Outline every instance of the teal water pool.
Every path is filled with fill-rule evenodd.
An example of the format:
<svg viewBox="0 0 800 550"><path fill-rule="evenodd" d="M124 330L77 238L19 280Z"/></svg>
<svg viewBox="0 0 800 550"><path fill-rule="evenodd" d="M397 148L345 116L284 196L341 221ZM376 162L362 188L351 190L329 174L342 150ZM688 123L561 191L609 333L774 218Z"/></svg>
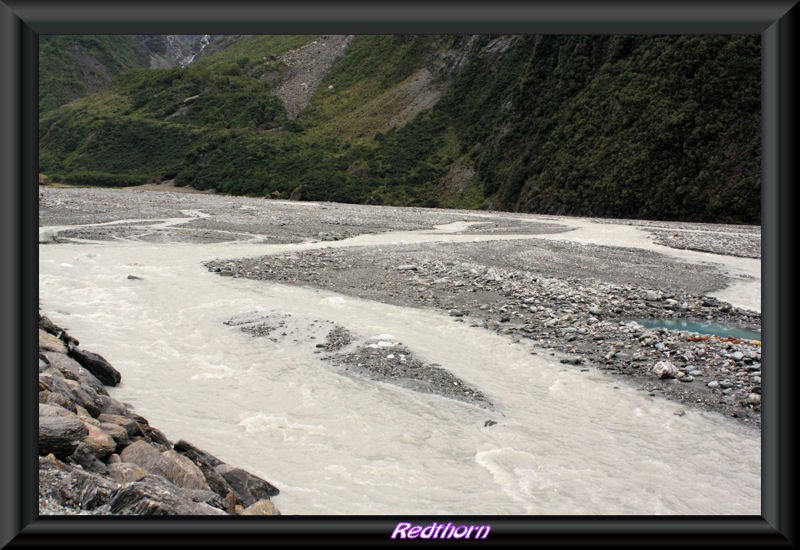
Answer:
<svg viewBox="0 0 800 550"><path fill-rule="evenodd" d="M731 337L749 340L761 340L761 333L740 327L715 323L682 319L664 319L638 319L634 320L646 328L662 328L672 330L679 330L698 333L704 335L710 335L722 337Z"/></svg>

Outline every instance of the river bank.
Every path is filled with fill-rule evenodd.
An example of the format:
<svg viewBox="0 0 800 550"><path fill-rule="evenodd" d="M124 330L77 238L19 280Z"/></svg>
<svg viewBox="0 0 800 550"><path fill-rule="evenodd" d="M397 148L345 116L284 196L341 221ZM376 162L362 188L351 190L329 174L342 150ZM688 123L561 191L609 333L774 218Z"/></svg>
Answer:
<svg viewBox="0 0 800 550"><path fill-rule="evenodd" d="M183 440L173 443L146 419L133 411L132 407L111 397L105 386L116 386L121 380L120 373L101 356L81 347L78 340L39 312L39 367L38 385L39 515L281 515L270 498L280 493L272 484L239 468L234 467Z"/></svg>

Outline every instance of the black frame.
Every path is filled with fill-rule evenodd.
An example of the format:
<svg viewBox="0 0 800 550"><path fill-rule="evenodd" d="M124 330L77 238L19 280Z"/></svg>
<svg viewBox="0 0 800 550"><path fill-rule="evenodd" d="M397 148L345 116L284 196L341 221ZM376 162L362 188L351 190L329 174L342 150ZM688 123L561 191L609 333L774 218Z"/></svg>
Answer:
<svg viewBox="0 0 800 550"><path fill-rule="evenodd" d="M487 543L582 545L704 544L734 546L793 545L795 538L795 441L793 392L796 388L792 361L790 305L794 303L793 254L796 115L796 68L791 57L797 45L798 0L768 0L719 3L712 0L685 2L658 0L648 2L559 0L525 3L506 0L457 4L446 0L413 1L335 2L300 0L274 2L149 0L106 2L102 0L49 1L45 0L0 0L0 235L3 260L0 264L0 422L2 442L0 469L0 546L144 545L154 542L190 546L268 545L289 542L358 546L386 542L399 518L381 517L180 518L167 520L81 516L62 519L37 516L35 385L36 318L33 307L38 298L36 167L37 163L37 34L166 34L399 33L696 34L759 33L762 37L762 291L765 376L762 421L762 516L678 517L594 516L481 517L473 520L493 526ZM418 523L443 519L434 517L416 517Z"/></svg>

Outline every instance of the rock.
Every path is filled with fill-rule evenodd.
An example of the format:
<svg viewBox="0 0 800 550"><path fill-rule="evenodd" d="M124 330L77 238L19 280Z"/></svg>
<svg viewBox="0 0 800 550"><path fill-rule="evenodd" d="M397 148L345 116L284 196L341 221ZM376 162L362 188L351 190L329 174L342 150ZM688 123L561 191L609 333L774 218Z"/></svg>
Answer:
<svg viewBox="0 0 800 550"><path fill-rule="evenodd" d="M107 395L107 391L102 383L93 374L83 367L77 362L65 354L52 352L46 352L42 354L48 363L54 368L61 372L64 377L89 386L97 393L103 395Z"/></svg>
<svg viewBox="0 0 800 550"><path fill-rule="evenodd" d="M418 266L411 264L403 264L405 265L400 265L395 268L399 271L416 271L419 269Z"/></svg>
<svg viewBox="0 0 800 550"><path fill-rule="evenodd" d="M120 462L118 463L113 463L108 465L109 476L119 483L126 483L138 481L145 477L149 473L145 469L135 463Z"/></svg>
<svg viewBox="0 0 800 550"><path fill-rule="evenodd" d="M107 464L121 463L121 460L119 455L115 453L112 453L107 459Z"/></svg>
<svg viewBox="0 0 800 550"><path fill-rule="evenodd" d="M647 290L644 294L644 298L648 301L656 301L660 299L660 295L657 291L651 290Z"/></svg>
<svg viewBox="0 0 800 550"><path fill-rule="evenodd" d="M452 309L448 311L448 313L449 315L455 317L463 317L464 315L465 314L461 311L456 309Z"/></svg>
<svg viewBox="0 0 800 550"><path fill-rule="evenodd" d="M47 457L39 457L39 492L40 496L64 506L86 510L92 510L108 503L119 486L112 480L84 470L78 467L58 461L52 454Z"/></svg>
<svg viewBox="0 0 800 550"><path fill-rule="evenodd" d="M40 328L38 333L39 347L39 351L48 351L66 354L68 350L66 345L57 337L45 331Z"/></svg>
<svg viewBox="0 0 800 550"><path fill-rule="evenodd" d="M39 403L38 408L38 412L39 416L50 416L73 417L77 418L77 415L65 408L59 405L43 403Z"/></svg>
<svg viewBox="0 0 800 550"><path fill-rule="evenodd" d="M79 465L85 470L101 475L108 475L108 469L104 463L98 459L95 454L85 443L81 442L73 453L68 459L68 462Z"/></svg>
<svg viewBox="0 0 800 550"><path fill-rule="evenodd" d="M761 401L761 395L760 395L756 393L749 393L746 399L746 403L750 405L760 405Z"/></svg>
<svg viewBox="0 0 800 550"><path fill-rule="evenodd" d="M39 375L39 380L49 391L62 394L67 400L86 409L93 416L100 414L100 402L99 395L90 387L79 383L73 380L66 379L60 374L54 374L44 373ZM61 403L57 403L68 408Z"/></svg>
<svg viewBox="0 0 800 550"><path fill-rule="evenodd" d="M690 375L685 375L687 376L680 377L680 381L683 382L687 383L692 382L694 381L694 377Z"/></svg>
<svg viewBox="0 0 800 550"><path fill-rule="evenodd" d="M720 386L719 382L715 381L717 380L713 380L707 383L707 385L708 388L714 389Z"/></svg>
<svg viewBox="0 0 800 550"><path fill-rule="evenodd" d="M201 470L211 490L224 499L229 496L233 496L233 501L224 507L232 511L234 506L238 503L233 487L215 470L215 467L224 464L221 460L183 440L179 440L174 446L174 449L189 459Z"/></svg>
<svg viewBox="0 0 800 550"><path fill-rule="evenodd" d="M244 509L240 515L250 516L251 515L281 515L280 513L272 501L265 499L261 499Z"/></svg>
<svg viewBox="0 0 800 550"><path fill-rule="evenodd" d="M115 514L126 515L208 515L207 505L201 505L192 501L178 488L162 477L157 475L147 475L137 481L124 484L116 493L110 501L110 511Z"/></svg>
<svg viewBox="0 0 800 550"><path fill-rule="evenodd" d="M224 463L224 462L209 453L196 447L190 443L184 440L179 440L174 446L174 450L175 450L196 462L199 460L207 464L213 468Z"/></svg>
<svg viewBox="0 0 800 550"><path fill-rule="evenodd" d="M100 428L88 422L84 422L88 432L87 436L83 439L83 443L93 454L99 458L103 458L111 454L116 450L117 444L114 439Z"/></svg>
<svg viewBox="0 0 800 550"><path fill-rule="evenodd" d="M489 419L491 420L486 420L484 423L484 427L490 427L496 425L497 423L496 421Z"/></svg>
<svg viewBox="0 0 800 550"><path fill-rule="evenodd" d="M123 447L130 444L130 439L126 429L118 424L107 422L101 422L99 426L105 433L112 437L118 448L119 447Z"/></svg>
<svg viewBox="0 0 800 550"><path fill-rule="evenodd" d="M268 499L273 496L279 494L279 490L266 481L244 470L226 464L222 464L215 468L216 472L220 474L231 486L236 495L245 506L249 506L261 499Z"/></svg>
<svg viewBox="0 0 800 550"><path fill-rule="evenodd" d="M57 458L66 458L74 452L78 445L89 433L87 427L80 419L74 416L39 416L38 450L40 455L54 454Z"/></svg>
<svg viewBox="0 0 800 550"><path fill-rule="evenodd" d="M143 440L138 440L125 447L120 454L122 462L134 463L151 472L153 472L160 459L161 452L154 446Z"/></svg>
<svg viewBox="0 0 800 550"><path fill-rule="evenodd" d="M744 354L740 351L736 351L732 354L732 358L737 361L742 361L744 358Z"/></svg>
<svg viewBox="0 0 800 550"><path fill-rule="evenodd" d="M129 274L127 277L128 280L144 280L140 277L135 275Z"/></svg>
<svg viewBox="0 0 800 550"><path fill-rule="evenodd" d="M679 370L669 361L665 360L664 361L660 361L652 368L652 372L660 379L669 378L675 378Z"/></svg>
<svg viewBox="0 0 800 550"><path fill-rule="evenodd" d="M181 488L210 490L201 470L189 459L172 450L161 452L154 446L144 441L140 440L131 444L123 450L120 456L123 462L135 463L151 473L161 475L177 486Z"/></svg>
<svg viewBox="0 0 800 550"><path fill-rule="evenodd" d="M100 395L101 411L103 413L122 416L126 416L129 412L127 407L123 403L107 395Z"/></svg>
<svg viewBox="0 0 800 550"><path fill-rule="evenodd" d="M110 423L118 425L122 427L126 430L129 437L132 437L140 433L138 425L136 421L126 416L112 414L102 413L96 418L102 423Z"/></svg>
<svg viewBox="0 0 800 550"><path fill-rule="evenodd" d="M210 490L210 489L201 470L189 459L173 450L162 452L154 472L162 475L177 486L187 489L191 489Z"/></svg>
<svg viewBox="0 0 800 550"><path fill-rule="evenodd" d="M99 381L108 386L115 386L121 381L121 374L112 366L100 355L92 352L83 350L78 347L72 347L69 352L69 355L94 375Z"/></svg>

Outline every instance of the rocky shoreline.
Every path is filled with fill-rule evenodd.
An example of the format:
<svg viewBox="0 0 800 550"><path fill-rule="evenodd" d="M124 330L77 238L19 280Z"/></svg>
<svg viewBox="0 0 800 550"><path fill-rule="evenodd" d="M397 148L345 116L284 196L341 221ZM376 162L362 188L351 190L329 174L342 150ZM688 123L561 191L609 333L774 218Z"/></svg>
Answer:
<svg viewBox="0 0 800 550"><path fill-rule="evenodd" d="M281 515L271 499L280 492L274 485L242 469L230 465L183 440L172 443L165 435L127 405L110 396L105 386L117 385L121 379L120 373L101 356L81 348L77 340L39 312L38 440L39 460L39 515Z"/></svg>
<svg viewBox="0 0 800 550"><path fill-rule="evenodd" d="M669 261L660 255L614 249L541 240L521 247L512 242L425 244L393 246L389 254L377 247L320 250L272 256L206 262L207 269L220 275L306 285L401 306L436 308L453 320L502 333L515 341L527 341L559 360L566 368L599 369L633 384L653 397L662 396L687 406L718 412L754 426L760 426L761 379L761 341L714 338L680 330L648 329L636 321L648 319L685 319L726 324L760 331L761 315L738 308L705 294L725 285L716 269ZM367 375L384 370L387 350L381 355L359 353L357 364ZM436 384L434 377L427 377L427 390L445 396L453 384Z"/></svg>

